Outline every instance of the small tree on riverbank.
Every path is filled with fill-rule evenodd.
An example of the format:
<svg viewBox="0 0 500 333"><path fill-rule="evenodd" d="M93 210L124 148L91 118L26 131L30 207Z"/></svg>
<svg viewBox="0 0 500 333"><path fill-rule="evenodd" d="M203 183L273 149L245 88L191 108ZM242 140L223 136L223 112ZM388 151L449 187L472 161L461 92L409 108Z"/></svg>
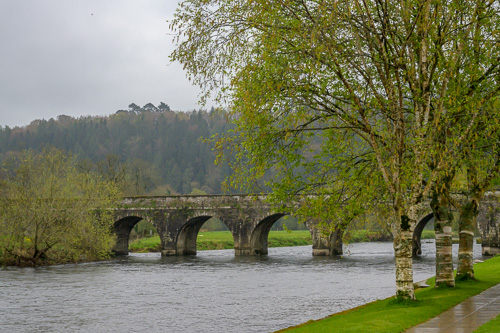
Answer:
<svg viewBox="0 0 500 333"><path fill-rule="evenodd" d="M38 155L27 150L4 164L5 177L1 192L0 221L0 247L2 264L36 265L98 259L108 256L114 243L114 238L111 233L111 227L113 222L112 213L108 208L113 207L118 197L119 190L112 183L103 181L95 173L84 173L79 171L73 158L65 155L59 150L48 148Z"/></svg>

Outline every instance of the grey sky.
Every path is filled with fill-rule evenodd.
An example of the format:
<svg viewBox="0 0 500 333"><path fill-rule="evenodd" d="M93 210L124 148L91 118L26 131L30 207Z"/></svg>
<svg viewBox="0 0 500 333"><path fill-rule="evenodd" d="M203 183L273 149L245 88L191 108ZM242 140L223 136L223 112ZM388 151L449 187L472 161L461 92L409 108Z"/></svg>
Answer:
<svg viewBox="0 0 500 333"><path fill-rule="evenodd" d="M172 38L169 34L167 19L172 19L178 0L1 0L0 8L0 126L25 126L35 119L47 119L62 114L75 116L112 114L119 109L126 109L131 102L142 106L150 102L157 105L162 101L170 105L173 110L191 110L199 107L197 103L199 90L191 85L179 64L169 64L168 55L173 49Z"/></svg>

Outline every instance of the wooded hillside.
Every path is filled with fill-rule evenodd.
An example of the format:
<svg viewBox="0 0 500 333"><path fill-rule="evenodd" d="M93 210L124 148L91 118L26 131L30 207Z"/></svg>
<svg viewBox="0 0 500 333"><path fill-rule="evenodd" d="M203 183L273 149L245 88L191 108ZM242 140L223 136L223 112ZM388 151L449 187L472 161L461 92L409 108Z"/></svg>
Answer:
<svg viewBox="0 0 500 333"><path fill-rule="evenodd" d="M173 112L166 104L162 103L157 107L148 102L143 108L131 103L128 110L120 110L109 116L88 116L76 118L60 114L57 119L35 120L25 127L0 127L0 160L4 160L9 156L25 149L40 151L47 146L53 146L76 155L80 161L80 168L96 170L105 176L120 182L126 195L149 195L221 193L221 182L230 171L227 165L220 167L214 165L215 156L209 144L202 142L201 137L207 138L216 133L227 132L228 126L224 116L214 111Z"/></svg>

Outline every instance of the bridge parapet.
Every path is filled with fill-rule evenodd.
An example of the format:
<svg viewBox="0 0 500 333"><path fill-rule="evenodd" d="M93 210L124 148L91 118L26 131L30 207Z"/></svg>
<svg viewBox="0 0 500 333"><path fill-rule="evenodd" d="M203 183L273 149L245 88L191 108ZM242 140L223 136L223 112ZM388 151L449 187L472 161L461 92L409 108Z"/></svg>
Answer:
<svg viewBox="0 0 500 333"><path fill-rule="evenodd" d="M122 200L122 205L121 209L174 209L211 210L222 209L257 208L271 210L270 205L265 201L266 197L261 195L206 195L194 196L186 195L184 196L149 196L127 197Z"/></svg>

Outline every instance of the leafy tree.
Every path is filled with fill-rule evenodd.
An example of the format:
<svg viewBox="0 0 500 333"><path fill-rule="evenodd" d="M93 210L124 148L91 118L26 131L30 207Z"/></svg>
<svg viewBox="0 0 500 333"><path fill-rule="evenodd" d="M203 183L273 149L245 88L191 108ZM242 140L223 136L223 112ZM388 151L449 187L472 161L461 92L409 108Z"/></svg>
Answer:
<svg viewBox="0 0 500 333"><path fill-rule="evenodd" d="M431 204L436 220L435 226L436 242L436 286L443 285L454 286L454 280L452 258L452 227L453 215L450 209L454 208L459 211L459 263L457 271L457 279L473 278L473 239L479 203L493 180L499 174L500 160L500 126L498 114L498 104L494 100L474 111L475 127L468 139L460 145L456 146L456 139L466 132L470 122L462 123L463 117L450 117L438 131L437 147L434 158L431 163L431 167L436 169L438 175L433 187L433 196ZM457 187L455 177L465 175L465 181ZM459 201L450 194L458 189L462 195Z"/></svg>
<svg viewBox="0 0 500 333"><path fill-rule="evenodd" d="M414 298L411 250L412 235L424 197L430 195L446 166L444 155L454 164L461 159L465 144L480 130L484 110L495 105L499 92L500 51L497 36L500 29L498 5L493 1L411 0L402 2L330 0L280 1L187 0L182 2L171 24L179 43L171 58L182 63L195 83L205 89L204 99L214 90L218 91L217 100L229 102L230 116L238 126L234 134L216 142L218 150L230 146L237 155L236 174L232 184L248 185L271 168L280 176L269 183L283 202L295 193L317 193L310 216L327 211L331 217L350 204L354 215L368 208L356 203L362 200L376 206L377 198L387 199L393 207L392 228L394 239L397 297ZM305 149L317 135L322 137L314 150ZM442 145L442 132L446 127L447 139Z"/></svg>
<svg viewBox="0 0 500 333"><path fill-rule="evenodd" d="M160 102L160 104L158 106L158 110L160 110L162 112L167 111L171 111L170 107L169 105L164 103L165 102Z"/></svg>
<svg viewBox="0 0 500 333"><path fill-rule="evenodd" d="M28 151L23 152L20 156L9 161L4 165L5 181L1 189L0 226L0 247L1 259L2 264L34 265L80 261L107 257L115 240L111 234L113 219L112 212L106 208L113 206L118 198L118 190L112 183L104 181L94 173L83 173L77 170L74 158L66 156L59 150L48 148L39 154Z"/></svg>
<svg viewBox="0 0 500 333"><path fill-rule="evenodd" d="M151 103L148 103L144 105L142 109L146 111L153 112L157 112L158 110L158 108Z"/></svg>
<svg viewBox="0 0 500 333"><path fill-rule="evenodd" d="M128 107L130 111L135 113L139 113L141 112L141 108L136 104L134 103L130 103Z"/></svg>
<svg viewBox="0 0 500 333"><path fill-rule="evenodd" d="M436 275L435 286L438 287L442 285L446 285L452 287L456 286L453 273L452 250L452 232L453 216L451 202L451 181L454 176L453 172L446 177L445 176L435 183L432 190L432 197L430 205L434 216L434 223L436 254Z"/></svg>
<svg viewBox="0 0 500 333"><path fill-rule="evenodd" d="M127 164L120 162L120 158L116 155L112 154L107 154L104 160L98 162L96 165L98 173L103 179L110 182L116 186L122 193L131 185L127 181Z"/></svg>
<svg viewBox="0 0 500 333"><path fill-rule="evenodd" d="M485 191L490 188L496 176L498 177L500 169L500 117L491 117L482 125L486 127L482 132L487 134L483 136L476 136L475 140L471 140L464 151L464 162L463 169L466 175L466 186L461 188L464 197L461 202L459 201L454 202L455 207L459 208L459 249L457 273L456 278L460 280L467 279L474 279L473 260L473 252L474 232L476 224L476 219L479 206L484 196Z"/></svg>
<svg viewBox="0 0 500 333"><path fill-rule="evenodd" d="M159 179L159 173L157 169L153 167L147 162L143 160L138 159L134 159L128 162L128 173L127 175L128 189L125 193L128 195L144 195L146 194L158 186L160 182Z"/></svg>

